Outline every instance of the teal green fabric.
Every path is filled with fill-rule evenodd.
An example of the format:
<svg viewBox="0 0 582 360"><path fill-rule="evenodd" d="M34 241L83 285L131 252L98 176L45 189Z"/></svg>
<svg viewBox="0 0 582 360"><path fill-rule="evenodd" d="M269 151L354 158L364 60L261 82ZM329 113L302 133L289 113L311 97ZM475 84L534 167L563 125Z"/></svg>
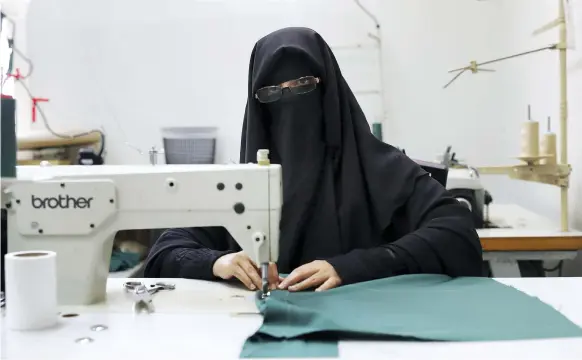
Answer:
<svg viewBox="0 0 582 360"><path fill-rule="evenodd" d="M516 289L488 278L451 278L440 275L406 275L345 286L323 292L301 292L273 291L268 299L258 301L258 307L264 317L263 324L256 334L247 340L240 357L338 357L337 341L344 339L389 339L427 341L494 341L553 338L582 337L582 329L549 305Z"/></svg>
<svg viewBox="0 0 582 360"><path fill-rule="evenodd" d="M337 339L332 339L328 340L315 338L311 339L283 339L277 340L269 338L262 338L258 336L251 340L247 341L243 347L241 358L338 358L339 352Z"/></svg>
<svg viewBox="0 0 582 360"><path fill-rule="evenodd" d="M140 260L140 255L136 253L128 252L123 252L119 250L114 250L111 256L109 272L117 272L126 270L134 267L138 265Z"/></svg>
<svg viewBox="0 0 582 360"><path fill-rule="evenodd" d="M378 139L382 141L383 140L382 123L379 123L377 122L372 124L372 132L374 136Z"/></svg>

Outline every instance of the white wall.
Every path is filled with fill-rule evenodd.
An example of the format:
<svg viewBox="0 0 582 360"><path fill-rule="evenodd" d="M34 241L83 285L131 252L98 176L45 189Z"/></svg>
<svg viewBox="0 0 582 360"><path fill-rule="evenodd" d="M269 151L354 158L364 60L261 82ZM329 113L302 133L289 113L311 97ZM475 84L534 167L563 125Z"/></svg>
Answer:
<svg viewBox="0 0 582 360"><path fill-rule="evenodd" d="M161 144L160 127L178 125L220 125L218 156L220 162L238 159L239 134L246 95L248 60L253 45L258 38L275 29L287 26L309 26L320 32L333 47L370 42L366 35L374 26L351 0L211 1L173 0L164 1L138 0L45 0L32 2L26 28L27 52L35 62L35 74L29 83L34 93L52 100L44 106L53 127L63 130L103 126L108 136L108 163L146 163L148 159L124 144L128 142L143 149ZM497 165L513 163L519 148L519 124L525 119L527 104L531 104L536 118L552 117L557 132L558 111L556 54L550 51L494 65L497 72L463 76L447 90L441 88L450 78L449 69L466 65L471 60L486 60L546 45L557 40L556 30L534 39L530 34L533 29L553 19L557 14L557 0L405 0L362 0L380 19L384 41L385 140L406 148L409 155L430 160L450 143L460 157L476 165ZM559 212L558 189L547 186L511 181L502 177L486 177L486 184L497 202L514 202L557 220ZM582 229L582 148L575 135L582 133L580 96L582 75L582 69L570 74L570 159L573 169L570 220ZM379 87L374 50L338 50L336 55L353 90L368 90ZM382 119L379 102L374 96L359 96L369 121ZM21 114L19 130L23 132L43 130L29 125L29 116ZM571 59L580 59L580 52L572 51Z"/></svg>
<svg viewBox="0 0 582 360"><path fill-rule="evenodd" d="M45 107L49 118L58 128L103 126L107 132L109 142L107 162L112 163L142 163L148 161L123 143L129 142L143 149L153 145L161 145L160 126L220 125L219 161L238 160L239 134L246 97L248 61L253 45L262 36L283 26L298 25L312 26L324 34L332 44L346 45L369 41L366 35L373 25L348 1L331 12L324 10L333 6L334 1L320 1L306 9L291 2L235 1L199 1L177 0L161 2L128 0L84 1L51 0L34 2L30 9L27 35L30 56L36 60L35 77L30 81L35 93L52 98ZM358 72L351 75L354 88L376 88L377 74L367 69L376 67L374 51L362 51L355 60L342 59L347 71L356 63ZM378 113L379 98L363 99L366 111L371 118Z"/></svg>
<svg viewBox="0 0 582 360"><path fill-rule="evenodd" d="M238 156L239 131L246 94L248 59L253 45L258 38L275 29L291 25L312 27L321 33L333 47L372 42L366 37L373 25L351 0L245 1L203 1L176 0L161 2L128 0L120 1L102 1L46 0L31 3L27 28L28 52L35 61L35 76L30 80L34 92L52 99L45 107L52 123L61 128L104 126L109 138L108 163L134 163L147 160L123 144L127 141L143 148L160 143L159 126L167 125L221 124L220 162ZM492 96L484 85L489 79L481 78L446 92L439 89L449 78L446 70L451 66L465 63L469 54L484 56L496 42L489 25L495 21L495 6L483 6L477 2L462 0L431 2L420 0L408 1L364 0L365 4L377 13L383 25L387 116L390 121L385 124L386 138L422 155L432 157L457 136L476 125L466 121L462 111ZM354 91L377 88L376 56L373 49L356 51L341 49L335 52ZM440 141L427 141L416 130L420 124L435 125L436 118L444 126L458 128ZM379 107L373 96L359 96L368 115L376 120ZM470 138L456 140L458 149L470 158L479 151L471 150L477 131ZM459 101L458 96L468 89L475 92L475 98ZM451 12L467 13L465 17L455 15ZM25 117L21 129L27 131Z"/></svg>

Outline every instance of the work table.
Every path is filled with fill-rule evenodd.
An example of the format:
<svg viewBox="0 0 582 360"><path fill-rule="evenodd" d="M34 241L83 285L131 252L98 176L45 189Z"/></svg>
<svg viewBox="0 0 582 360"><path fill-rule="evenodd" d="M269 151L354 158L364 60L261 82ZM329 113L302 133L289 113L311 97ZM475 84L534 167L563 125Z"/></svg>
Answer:
<svg viewBox="0 0 582 360"><path fill-rule="evenodd" d="M489 262L493 276L499 278L506 278L521 277L521 272L518 265L518 261L529 260L554 261L570 260L574 259L582 248L582 232L572 229L566 232L560 230L559 224L546 218L514 204L491 204L489 208L489 221L499 228L481 229L477 230L484 252L483 258Z"/></svg>
<svg viewBox="0 0 582 360"><path fill-rule="evenodd" d="M582 232L575 229L565 232L560 230L559 224L515 204L491 204L490 209L490 222L499 227L497 228L477 229L485 251L520 251L577 250L582 249Z"/></svg>
<svg viewBox="0 0 582 360"><path fill-rule="evenodd" d="M238 287L224 283L179 279L155 279L176 284L175 291L161 291L153 297L156 313L133 315L131 301L124 291L122 284L129 279L109 279L107 289L108 297L105 303L82 307L61 307L62 314L80 314L75 317L60 318L59 326L53 329L36 332L24 332L2 331L2 359L57 359L61 360L124 359L236 359L246 338L260 326L262 319L255 306L253 293ZM582 359L582 338L526 341L466 343L384 342L345 341L340 343L340 359L366 359L370 358L387 359L513 359ZM577 324L582 327L582 278L525 278L521 279L497 279L502 283L512 286L551 305ZM93 325L105 325L108 329L98 332L90 330ZM89 343L76 343L75 339L90 337L94 341ZM143 279L148 285L156 280Z"/></svg>

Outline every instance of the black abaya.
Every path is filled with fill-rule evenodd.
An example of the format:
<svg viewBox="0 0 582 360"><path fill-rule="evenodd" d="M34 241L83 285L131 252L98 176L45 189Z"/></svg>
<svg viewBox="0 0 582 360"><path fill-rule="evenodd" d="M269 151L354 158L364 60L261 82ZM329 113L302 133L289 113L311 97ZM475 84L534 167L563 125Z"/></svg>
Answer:
<svg viewBox="0 0 582 360"><path fill-rule="evenodd" d="M482 250L469 211L450 196L442 186L399 150L375 138L355 97L343 77L330 49L321 36L312 30L303 28L286 28L270 34L258 41L252 53L249 70L248 98L241 138L241 163L254 162L258 149L269 148L272 162L283 166L283 206L280 224L280 253L277 265L280 272L286 273L303 264L319 259L325 259L333 266L345 284L402 274L433 273L455 276L481 276ZM212 265L221 256L241 249L223 228L169 229L158 240L150 252L145 271L146 277L179 277L213 280ZM262 105L254 96L258 88L278 84L306 76L315 76L322 80L314 91L299 96L285 91L281 100Z"/></svg>

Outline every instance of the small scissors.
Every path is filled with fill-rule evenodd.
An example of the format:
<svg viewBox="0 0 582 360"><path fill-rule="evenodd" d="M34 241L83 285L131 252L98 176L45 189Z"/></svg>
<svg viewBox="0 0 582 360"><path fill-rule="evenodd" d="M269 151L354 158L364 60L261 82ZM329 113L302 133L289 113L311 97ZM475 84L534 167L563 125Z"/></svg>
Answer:
<svg viewBox="0 0 582 360"><path fill-rule="evenodd" d="M135 313L139 313L143 311L150 313L154 312L154 308L152 300L152 294L150 293L145 285L141 284L136 286L132 289L132 293L131 293L133 301L133 309Z"/></svg>
<svg viewBox="0 0 582 360"><path fill-rule="evenodd" d="M149 289L142 282L136 281L128 281L123 284L125 290L130 293L133 299L134 303L133 307L134 312L138 313L145 310L148 314L154 312L152 298L154 294L161 290L174 290L176 285L162 282L159 282L153 285Z"/></svg>
<svg viewBox="0 0 582 360"><path fill-rule="evenodd" d="M152 295L157 293L158 291L163 290L174 290L175 288L175 284L168 283L164 282L156 282L156 283L152 285L151 284L149 289L147 289L150 294ZM138 287L143 286L145 286L142 282L138 281L128 281L123 284L124 289L129 292L131 291L135 291Z"/></svg>

